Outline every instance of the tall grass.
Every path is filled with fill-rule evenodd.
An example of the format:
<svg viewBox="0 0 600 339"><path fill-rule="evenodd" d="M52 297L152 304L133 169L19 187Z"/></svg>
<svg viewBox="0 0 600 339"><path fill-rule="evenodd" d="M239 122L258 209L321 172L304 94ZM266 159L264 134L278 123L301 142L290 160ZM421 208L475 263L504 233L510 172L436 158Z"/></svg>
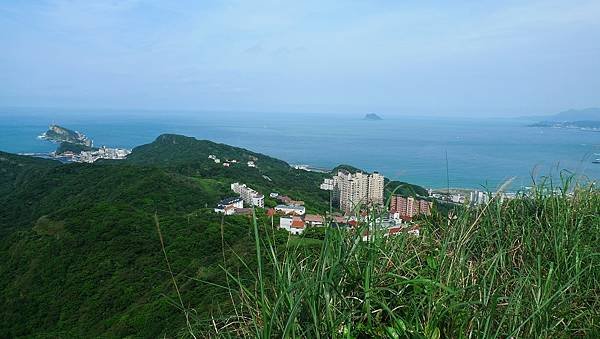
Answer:
<svg viewBox="0 0 600 339"><path fill-rule="evenodd" d="M364 222L355 232L329 228L319 248L300 246L277 246L270 225L259 225L254 217L257 270L247 267L257 279L251 281L243 280L234 272L225 271L232 283L224 288L236 294L235 315L230 315L227 321L217 321L205 335L228 337L301 337L305 338L408 337L440 338L495 337L600 337L600 192L592 187L579 187L566 178L557 188L549 181L539 182L532 191L513 200L503 201L496 197L480 208L460 208L452 219L447 214L437 213L420 221L421 236L405 234L384 238L373 223ZM361 237L367 229L372 236L365 241ZM375 222L377 215L374 211L369 218Z"/></svg>

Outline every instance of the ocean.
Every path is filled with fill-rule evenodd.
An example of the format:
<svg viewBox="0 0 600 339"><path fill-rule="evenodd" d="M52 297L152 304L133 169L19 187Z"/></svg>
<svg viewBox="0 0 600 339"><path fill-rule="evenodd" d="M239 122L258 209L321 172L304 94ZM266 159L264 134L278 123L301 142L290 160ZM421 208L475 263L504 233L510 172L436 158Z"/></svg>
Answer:
<svg viewBox="0 0 600 339"><path fill-rule="evenodd" d="M365 121L360 114L327 114L208 112L159 112L102 110L14 109L0 109L0 150L15 153L50 152L57 146L37 138L52 122L82 132L94 140L95 145L130 148L151 142L161 133L176 133L238 146L279 158L293 164L305 164L322 168L332 168L339 164L348 164L370 171L377 171L390 178L417 184L430 188L477 188L494 189L512 177L512 189L531 185L532 177L551 176L557 178L563 169L594 180L600 179L600 164L591 163L595 153L600 153L600 133L579 130L525 127L530 121L519 119L484 118L456 118L383 116L383 121Z"/></svg>

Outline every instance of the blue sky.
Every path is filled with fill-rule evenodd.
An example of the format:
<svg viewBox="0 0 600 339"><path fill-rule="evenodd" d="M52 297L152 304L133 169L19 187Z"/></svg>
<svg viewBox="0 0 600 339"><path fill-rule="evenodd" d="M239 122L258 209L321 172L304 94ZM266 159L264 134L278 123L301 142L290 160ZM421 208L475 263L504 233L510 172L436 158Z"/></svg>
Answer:
<svg viewBox="0 0 600 339"><path fill-rule="evenodd" d="M162 1L157 0L85 1L52 0L48 1L4 0L0 4L0 106L217 110L293 112L312 112L459 115L523 115L553 113L564 109L600 106L600 1L311 1Z"/></svg>

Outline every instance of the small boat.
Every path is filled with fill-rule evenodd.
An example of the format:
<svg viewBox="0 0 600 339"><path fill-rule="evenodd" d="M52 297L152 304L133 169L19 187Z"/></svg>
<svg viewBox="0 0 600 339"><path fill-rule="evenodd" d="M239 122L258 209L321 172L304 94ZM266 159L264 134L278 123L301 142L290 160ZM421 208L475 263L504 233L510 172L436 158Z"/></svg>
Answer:
<svg viewBox="0 0 600 339"><path fill-rule="evenodd" d="M598 158L594 160L591 162L595 164L600 164L600 158Z"/></svg>

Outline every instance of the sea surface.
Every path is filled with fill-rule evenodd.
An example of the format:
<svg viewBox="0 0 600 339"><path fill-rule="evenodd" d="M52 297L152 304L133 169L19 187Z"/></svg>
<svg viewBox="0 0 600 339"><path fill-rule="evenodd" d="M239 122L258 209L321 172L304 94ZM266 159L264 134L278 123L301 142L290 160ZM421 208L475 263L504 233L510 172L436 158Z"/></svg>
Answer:
<svg viewBox="0 0 600 339"><path fill-rule="evenodd" d="M172 112L116 110L12 109L0 109L0 150L14 153L51 152L57 145L37 138L52 122L82 132L94 140L95 145L130 148L151 142L161 133L175 133L224 143L245 148L282 159L292 164L304 164L324 168L332 168L339 164L348 164L370 171L378 171L387 177L433 188L453 187L494 189L512 177L512 189L531 185L532 177L551 176L557 179L563 169L594 180L600 179L600 164L593 164L594 153L600 153L600 133L568 129L537 128L525 127L530 121L520 119L482 118L457 118L384 116L383 121L366 121L358 114L327 114L208 112Z"/></svg>

